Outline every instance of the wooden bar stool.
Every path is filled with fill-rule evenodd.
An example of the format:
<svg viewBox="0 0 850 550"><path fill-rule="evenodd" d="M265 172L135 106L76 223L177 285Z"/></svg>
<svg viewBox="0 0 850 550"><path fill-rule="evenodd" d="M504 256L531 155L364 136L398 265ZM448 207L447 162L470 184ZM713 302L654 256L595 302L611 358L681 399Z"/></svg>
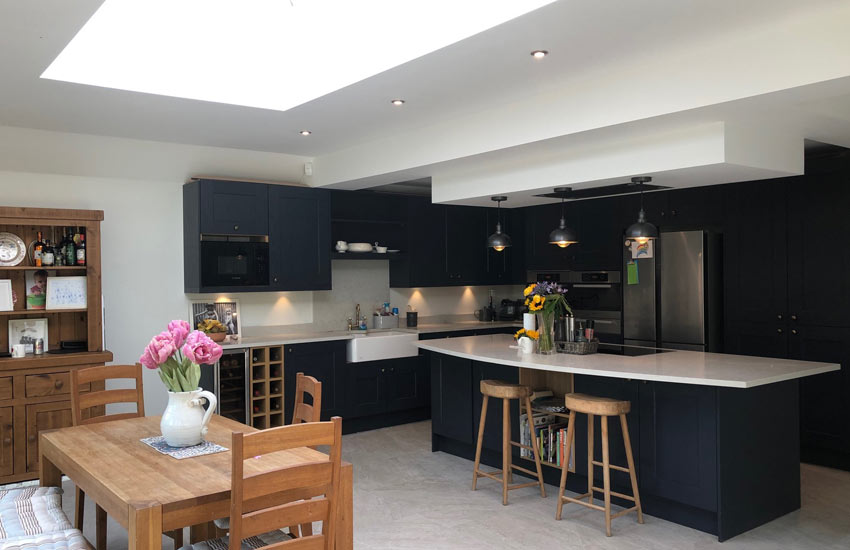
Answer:
<svg viewBox="0 0 850 550"><path fill-rule="evenodd" d="M565 405L570 412L567 441L572 441L577 413L585 413L588 419L588 492L575 498L564 496L571 448L567 447L566 456L563 461L556 515L556 519L560 521L564 502L573 502L605 513L606 536L611 536L611 520L632 511L637 511L638 523L644 524L626 415L630 410L631 402L602 397L573 393L565 395ZM609 464L608 427L608 416L619 416L628 467ZM610 490L610 469L629 473L632 489L633 497ZM594 416L600 416L602 441L602 462L594 461ZM611 515L611 495L634 502L634 506ZM603 470L603 489L594 486L594 466L601 466ZM593 504L593 491L604 493L604 507Z"/></svg>
<svg viewBox="0 0 850 550"><path fill-rule="evenodd" d="M495 380L481 380L480 385L480 390L483 395L483 400L477 441L472 489L476 490L478 477L486 477L501 482L503 506L508 504L508 491L510 490L539 485L541 496L546 497L539 452L536 445L526 446L511 440L510 403L511 399L523 400L531 424L531 416L530 389L526 386ZM482 446L489 397L503 400L503 420L502 469L489 472L484 472L479 469ZM512 445L523 449L532 450L536 467L536 473L512 463L511 450ZM511 485L513 469L536 477L538 481ZM533 434L533 426L529 426Z"/></svg>

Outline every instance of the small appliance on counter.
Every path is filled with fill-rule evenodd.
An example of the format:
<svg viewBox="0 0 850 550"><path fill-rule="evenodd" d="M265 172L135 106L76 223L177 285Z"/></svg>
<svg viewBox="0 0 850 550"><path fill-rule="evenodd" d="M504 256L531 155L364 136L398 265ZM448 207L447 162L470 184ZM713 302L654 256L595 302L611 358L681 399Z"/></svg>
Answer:
<svg viewBox="0 0 850 550"><path fill-rule="evenodd" d="M496 320L501 321L513 321L522 319L522 315L525 311L524 300L520 299L516 300L508 299L503 299L496 315Z"/></svg>
<svg viewBox="0 0 850 550"><path fill-rule="evenodd" d="M409 310L406 313L406 326L409 328L414 328L418 326L418 311L413 310L412 306L408 305Z"/></svg>

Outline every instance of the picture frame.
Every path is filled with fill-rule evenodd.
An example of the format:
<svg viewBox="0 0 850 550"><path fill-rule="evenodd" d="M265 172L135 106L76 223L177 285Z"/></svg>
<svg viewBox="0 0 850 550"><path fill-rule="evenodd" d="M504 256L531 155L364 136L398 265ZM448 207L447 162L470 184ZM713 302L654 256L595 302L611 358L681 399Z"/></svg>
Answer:
<svg viewBox="0 0 850 550"><path fill-rule="evenodd" d="M76 309L85 309L87 306L87 276L70 276L68 277L48 277L47 284L46 309L51 310Z"/></svg>
<svg viewBox="0 0 850 550"><path fill-rule="evenodd" d="M0 311L14 311L14 303L12 285L11 279L0 279Z"/></svg>
<svg viewBox="0 0 850 550"><path fill-rule="evenodd" d="M8 321L8 350L11 354L13 344L26 344L26 353L33 354L34 343L38 338L42 338L44 342L44 351L48 351L48 320L45 318L29 318L25 319L12 319Z"/></svg>
<svg viewBox="0 0 850 550"><path fill-rule="evenodd" d="M56 270L41 269L35 268L25 272L25 302L27 310L42 310L46 309L47 281L56 275Z"/></svg>
<svg viewBox="0 0 850 550"><path fill-rule="evenodd" d="M241 335L242 321L240 314L240 308L238 300L229 299L225 301L195 300L190 301L189 310L189 322L193 330L197 329L198 323L206 319L216 319L228 328L225 343L234 343L238 342Z"/></svg>

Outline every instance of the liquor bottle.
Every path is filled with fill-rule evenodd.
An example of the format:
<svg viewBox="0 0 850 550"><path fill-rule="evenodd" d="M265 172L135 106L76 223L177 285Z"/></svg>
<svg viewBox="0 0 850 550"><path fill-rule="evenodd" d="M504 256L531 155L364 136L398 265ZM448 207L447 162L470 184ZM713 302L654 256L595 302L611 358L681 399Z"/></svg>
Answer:
<svg viewBox="0 0 850 550"><path fill-rule="evenodd" d="M42 253L42 266L53 266L55 262L55 255L53 245L52 247L51 242L49 239L45 241L44 247Z"/></svg>
<svg viewBox="0 0 850 550"><path fill-rule="evenodd" d="M85 233L80 233L80 241L76 249L76 264L79 266L86 266L86 252Z"/></svg>
<svg viewBox="0 0 850 550"><path fill-rule="evenodd" d="M73 228L67 228L65 235L63 238L62 250L65 258L65 265L75 265L76 261L76 248L72 238Z"/></svg>
<svg viewBox="0 0 850 550"><path fill-rule="evenodd" d="M37 239L33 246L33 261L35 266L38 267L42 266L42 257L44 245L42 241L42 232L38 230L37 235Z"/></svg>
<svg viewBox="0 0 850 550"><path fill-rule="evenodd" d="M79 245L81 232L79 226L74 233L73 237L72 239L75 245Z"/></svg>

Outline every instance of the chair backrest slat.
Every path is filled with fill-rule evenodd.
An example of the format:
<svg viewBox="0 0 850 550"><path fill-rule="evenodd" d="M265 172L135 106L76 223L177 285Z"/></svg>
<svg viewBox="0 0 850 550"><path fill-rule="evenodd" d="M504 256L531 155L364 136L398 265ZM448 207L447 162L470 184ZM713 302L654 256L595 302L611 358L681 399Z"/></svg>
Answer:
<svg viewBox="0 0 850 550"><path fill-rule="evenodd" d="M141 417L145 416L142 374L142 364L133 365L114 365L75 369L70 371L72 421L74 426L128 418ZM96 391L80 394L81 385L115 379L128 379L135 379L135 388ZM136 412L105 416L94 416L85 418L85 411L91 408L116 403L136 403Z"/></svg>
<svg viewBox="0 0 850 550"><path fill-rule="evenodd" d="M335 417L329 422L300 423L247 434L234 433L232 437L232 473L229 550L240 550L242 539L261 533L290 526L322 521L322 533L267 546L268 550L332 550L335 540L336 506L340 481L342 418ZM329 459L309 460L267 472L249 474L245 477L245 461L280 451L318 445L330 445Z"/></svg>
<svg viewBox="0 0 850 550"><path fill-rule="evenodd" d="M296 424L306 422L317 422L321 421L321 406L322 384L314 377L305 375L300 372L296 374L296 381L293 418L291 423ZM305 393L310 395L312 399L312 405L306 404L304 400Z"/></svg>
<svg viewBox="0 0 850 550"><path fill-rule="evenodd" d="M327 498L316 498L316 499L296 501L243 515L242 530L242 538L246 538L268 532L270 525L297 525L319 521L323 521L328 515L329 507L329 502Z"/></svg>
<svg viewBox="0 0 850 550"><path fill-rule="evenodd" d="M316 422L301 424L296 424L288 427L299 427L297 431L283 430L277 428L250 434L244 438L243 459L251 458L282 450L308 446L330 445L334 442L333 432L328 433L327 423Z"/></svg>
<svg viewBox="0 0 850 550"><path fill-rule="evenodd" d="M257 499L270 493L280 493L286 491L291 491L300 487L307 488L324 488L329 484L332 473L332 464L328 462L317 462L290 466L282 469L255 475L244 478L243 489L243 501Z"/></svg>

